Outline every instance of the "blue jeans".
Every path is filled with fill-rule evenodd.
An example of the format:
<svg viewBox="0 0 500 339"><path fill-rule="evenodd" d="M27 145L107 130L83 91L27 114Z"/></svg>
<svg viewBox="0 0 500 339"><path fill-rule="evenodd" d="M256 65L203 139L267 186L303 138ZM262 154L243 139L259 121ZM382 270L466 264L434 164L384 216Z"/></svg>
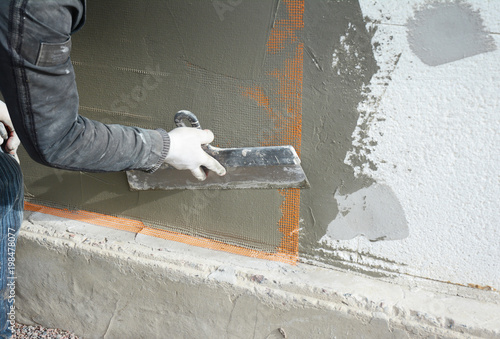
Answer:
<svg viewBox="0 0 500 339"><path fill-rule="evenodd" d="M16 160L9 155L0 150L0 254L0 338L9 338L12 336L11 327L14 323L16 309L15 304L14 290L16 281L15 268L15 248L23 216L24 202L23 198L24 192L23 187L23 180L20 167Z"/></svg>

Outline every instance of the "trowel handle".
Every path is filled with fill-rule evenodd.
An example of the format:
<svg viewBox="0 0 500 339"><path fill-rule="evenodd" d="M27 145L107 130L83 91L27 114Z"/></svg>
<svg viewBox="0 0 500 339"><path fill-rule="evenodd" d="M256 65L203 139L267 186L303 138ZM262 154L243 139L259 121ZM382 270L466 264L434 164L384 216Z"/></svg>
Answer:
<svg viewBox="0 0 500 339"><path fill-rule="evenodd" d="M196 115L189 111L185 110L181 110L176 113L174 117L174 121L176 126L179 127L191 127L196 128L201 130L201 128L200 124ZM214 153L216 148L213 147L209 144L205 144L207 145L202 145L202 147L208 154L213 156ZM189 121L190 126L186 126L185 121L184 123L185 119Z"/></svg>
<svg viewBox="0 0 500 339"><path fill-rule="evenodd" d="M200 124L196 115L189 111L185 110L181 110L175 114L174 119L175 125L178 127L191 127L199 129L201 129L201 128ZM186 126L185 122L183 121L188 120L190 124L190 126Z"/></svg>

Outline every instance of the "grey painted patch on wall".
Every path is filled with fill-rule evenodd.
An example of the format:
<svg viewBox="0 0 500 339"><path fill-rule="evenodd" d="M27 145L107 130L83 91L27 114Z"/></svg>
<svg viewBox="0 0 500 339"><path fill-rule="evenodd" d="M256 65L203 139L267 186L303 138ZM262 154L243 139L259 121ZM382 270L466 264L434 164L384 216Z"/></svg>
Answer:
<svg viewBox="0 0 500 339"><path fill-rule="evenodd" d="M426 64L432 66L436 66L473 56L482 53L493 51L496 47L493 39L485 29L479 12L473 10L469 4L462 2L441 2L432 4L425 8L415 12L414 18L410 19L407 24L408 32L408 41L413 52Z"/></svg>
<svg viewBox="0 0 500 339"><path fill-rule="evenodd" d="M349 195L341 195L337 193L335 197L338 203L339 215L328 225L327 235L336 240L348 240L361 235L372 241L387 240L395 240L407 238L409 234L407 221L400 203L392 190L389 186L380 184L374 184L369 187L361 189Z"/></svg>

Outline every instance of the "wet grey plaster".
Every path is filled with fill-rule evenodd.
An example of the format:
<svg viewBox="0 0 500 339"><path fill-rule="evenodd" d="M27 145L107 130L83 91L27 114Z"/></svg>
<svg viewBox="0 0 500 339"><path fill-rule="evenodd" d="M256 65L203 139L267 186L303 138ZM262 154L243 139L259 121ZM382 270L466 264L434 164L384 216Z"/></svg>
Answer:
<svg viewBox="0 0 500 339"><path fill-rule="evenodd" d="M73 37L72 60L74 64L80 96L80 114L105 122L152 128L173 129L173 116L179 109L189 109L196 113L205 128L212 129L217 137L213 144L223 147L236 146L259 146L267 112L242 93L243 89L257 85L265 86L268 72L282 63L283 59L266 57L266 44L277 6L274 1L244 1L225 13L223 21L210 1L175 0L129 1L107 1L89 0L86 26ZM140 220L146 224L191 235L207 237L229 243L274 253L282 238L277 225L282 215L280 208L283 198L277 190L173 191L129 192L125 173L78 173L56 170L40 166L23 156L22 162L25 175L27 197L30 201L74 209L81 209Z"/></svg>
<svg viewBox="0 0 500 339"><path fill-rule="evenodd" d="M361 88L367 84L378 69L372 52L371 39L372 32L366 30L361 11L357 1L327 2L306 2L304 19L305 27L303 34L305 52L304 56L302 160L312 188L301 192L301 213L304 225L301 230L300 247L301 255L305 257L317 255L318 241L326 234L328 225L340 214L335 196L336 192L342 195L349 194L372 185L373 179L366 177L355 177L353 169L344 163L345 155L352 147L352 134L356 126L359 115L357 106L365 98ZM339 50L335 67L331 66L334 50ZM342 36L346 36L344 44L340 44Z"/></svg>
<svg viewBox="0 0 500 339"><path fill-rule="evenodd" d="M482 19L479 12L473 10L469 4L461 1L453 2L436 2L416 11L414 17L407 22L408 36L408 41L412 50L420 59L424 63L431 66L436 66L455 61L479 54L489 52L496 49L494 40L489 33L485 31Z"/></svg>
<svg viewBox="0 0 500 339"><path fill-rule="evenodd" d="M286 16L286 7L273 2L245 1L225 14L222 23L213 6L201 2L180 0L141 2L137 0L124 2L90 0L88 22L84 29L74 36L73 60L77 74L83 114L98 120L150 128L173 128L171 117L178 109L191 109L197 114L205 127L213 130L216 136L215 144L222 147L259 145L264 139L263 129L274 122L269 120L266 109L241 93L246 88L263 87L274 113L279 113L287 110L272 89L279 85L268 74L283 65L283 56L266 54L262 47L273 21ZM304 45L304 51L302 163L311 182L311 189L301 191L301 213L302 221L300 245L301 256L316 254L318 242L327 232L328 225L340 214L335 195L346 196L374 184L372 178L355 176L352 168L344 163L345 155L352 147L352 135L359 117L358 104L366 98L362 90L378 69L372 52L371 39L373 32L367 32L358 1L306 1L304 17L305 25L300 37ZM23 158L28 199L58 206L83 209L141 220L146 224L194 235L206 236L223 241L271 252L280 242L282 234L277 229L283 198L276 190L219 191L129 192L125 174L99 174L73 173L44 168ZM238 37L245 41L245 48L233 44Z"/></svg>

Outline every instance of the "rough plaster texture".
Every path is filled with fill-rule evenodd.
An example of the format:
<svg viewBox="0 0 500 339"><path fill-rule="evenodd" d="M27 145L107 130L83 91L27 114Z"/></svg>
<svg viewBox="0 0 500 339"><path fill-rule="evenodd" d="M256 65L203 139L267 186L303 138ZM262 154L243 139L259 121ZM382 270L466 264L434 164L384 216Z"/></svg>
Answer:
<svg viewBox="0 0 500 339"><path fill-rule="evenodd" d="M500 312L499 297L491 292L487 301L457 295L467 291L444 284L439 293L409 285L398 285L357 274L302 264L295 266L247 258L185 245L147 236L109 229L33 212L27 218L22 227L16 255L17 294L16 305L18 322L69 329L86 338L300 338L500 338L500 323L497 316Z"/></svg>
<svg viewBox="0 0 500 339"><path fill-rule="evenodd" d="M304 224L302 248L304 258L350 268L378 276L409 277L415 276L490 290L500 290L499 204L500 188L498 180L500 134L498 85L500 78L499 58L500 3L479 1L446 2L412 1L359 1L361 15L365 22L361 28L359 21L349 18L344 31L323 40L332 52L330 58L322 63L323 74L330 68L326 83L338 81L345 74L353 75L366 74L365 59L360 59L359 44L353 45L352 40L367 36L377 66L376 71L359 86L351 85L325 86L325 81L308 90L325 92L328 99L336 96L329 91L363 92L355 110L345 110L346 100L340 97L329 103L330 117L321 117L316 127L319 146L332 151L349 143L349 150L342 159L347 167L338 166L336 156L327 159L336 173L317 180L331 186L329 194L312 198L319 205L309 204L303 206ZM366 221L366 210L357 195L381 184L393 192L391 199L379 194L381 200L370 204L376 210L379 203L395 212L386 215L384 234L374 233L381 240L385 234L388 239L398 229L408 229L408 237L395 241L379 241L369 234L379 229L376 221ZM353 127L352 137L338 132L340 128L321 126L321 119L332 125L340 119L342 126L352 114L357 118L357 126ZM339 177L349 177L354 169L355 180L339 182ZM347 62L346 53L353 60L362 60L354 67ZM305 68L314 71L314 60L306 60ZM358 204L345 209L346 202L358 200ZM316 243L315 235L328 226ZM445 53L427 48L439 46ZM363 187L355 188L354 182L361 182ZM359 237L344 241L346 235ZM450 31L450 24L455 24L457 29ZM400 226L389 227L396 220ZM367 201L371 195L363 193Z"/></svg>

